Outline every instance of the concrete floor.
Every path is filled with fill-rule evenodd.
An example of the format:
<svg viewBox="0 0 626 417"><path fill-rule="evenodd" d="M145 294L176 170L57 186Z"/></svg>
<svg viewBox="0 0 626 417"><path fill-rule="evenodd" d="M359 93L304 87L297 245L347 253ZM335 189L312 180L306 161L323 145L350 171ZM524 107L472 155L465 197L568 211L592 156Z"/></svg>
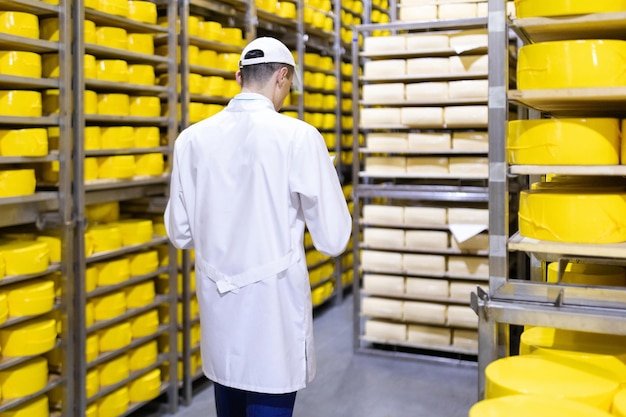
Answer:
<svg viewBox="0 0 626 417"><path fill-rule="evenodd" d="M366 354L354 354L352 347L352 296L348 297L337 305L324 307L317 311L314 323L318 368L316 379L308 387L297 394L294 417L467 417L469 409L477 400L477 364L460 361L413 360ZM174 417L216 417L212 385L205 383L199 387L190 406L181 406ZM135 413L131 417L166 416L170 414L147 408Z"/></svg>

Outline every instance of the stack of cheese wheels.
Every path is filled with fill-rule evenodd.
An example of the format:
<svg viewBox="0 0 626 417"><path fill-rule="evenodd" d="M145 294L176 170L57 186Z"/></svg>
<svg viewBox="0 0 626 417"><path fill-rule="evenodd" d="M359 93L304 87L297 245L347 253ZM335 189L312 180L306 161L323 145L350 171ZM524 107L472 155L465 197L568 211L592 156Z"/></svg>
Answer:
<svg viewBox="0 0 626 417"><path fill-rule="evenodd" d="M566 399L549 397L538 395L511 395L502 397L480 401L473 406L469 412L469 417L499 417L503 416L512 417L525 417L529 416L538 417L554 417L558 416L577 417L610 417L612 414L580 402Z"/></svg>
<svg viewBox="0 0 626 417"><path fill-rule="evenodd" d="M536 120L515 120L508 123L507 153L510 164L559 165L615 165L619 163L620 157L620 128L618 119L604 118L582 118L578 119L570 118L553 118Z"/></svg>
<svg viewBox="0 0 626 417"><path fill-rule="evenodd" d="M516 13L518 18L523 18L549 16L578 15L583 14L602 13L626 11L626 0L604 0L579 2L567 0L552 0L548 2L541 0L515 0Z"/></svg>
<svg viewBox="0 0 626 417"><path fill-rule="evenodd" d="M518 85L519 90L530 89L548 89L626 86L626 73L622 70L626 64L626 41L618 40L568 40L537 43L523 46L519 49L517 75Z"/></svg>

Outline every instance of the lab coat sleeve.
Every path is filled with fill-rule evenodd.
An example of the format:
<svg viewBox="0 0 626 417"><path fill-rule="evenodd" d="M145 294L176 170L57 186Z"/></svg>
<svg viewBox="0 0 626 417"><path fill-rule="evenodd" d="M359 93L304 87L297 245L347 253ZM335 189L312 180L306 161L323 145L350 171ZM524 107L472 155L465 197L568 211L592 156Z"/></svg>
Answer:
<svg viewBox="0 0 626 417"><path fill-rule="evenodd" d="M337 256L343 252L351 235L352 221L340 184L337 173L330 158L322 137L316 130L309 130L305 136L297 141L293 154L290 184L291 192L298 194L307 227L317 250L329 256Z"/></svg>
<svg viewBox="0 0 626 417"><path fill-rule="evenodd" d="M184 150L182 142L179 137L175 146L173 157L173 163L170 186L170 195L164 215L164 222L168 237L174 246L181 249L189 249L193 248L193 240L191 232L190 221L185 201L185 197L183 184L185 175L190 176L181 171L181 165L179 161L184 155ZM187 185L193 183L190 178L187 178Z"/></svg>

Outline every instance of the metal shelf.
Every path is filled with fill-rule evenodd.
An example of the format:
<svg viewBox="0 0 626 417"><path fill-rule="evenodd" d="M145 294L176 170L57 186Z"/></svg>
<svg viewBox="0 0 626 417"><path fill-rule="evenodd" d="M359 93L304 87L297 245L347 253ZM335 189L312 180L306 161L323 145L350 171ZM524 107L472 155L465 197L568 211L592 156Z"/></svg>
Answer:
<svg viewBox="0 0 626 417"><path fill-rule="evenodd" d="M465 73L444 73L422 74L395 75L385 76L359 76L359 82L379 83L402 82L412 82L435 81L471 80L486 79L488 78L488 72L469 72Z"/></svg>
<svg viewBox="0 0 626 417"><path fill-rule="evenodd" d="M383 149L363 148L359 148L359 153L367 155L372 154L390 154L399 155L432 156L438 155L459 156L471 155L474 156L487 156L488 152L488 149L482 150L462 150L448 149L444 150L440 149L425 150L413 149Z"/></svg>
<svg viewBox="0 0 626 417"><path fill-rule="evenodd" d="M432 302L463 305L468 305L471 298L464 299L449 297L435 297L426 295L410 294L404 293L400 294L398 293L394 293L371 291L362 290L361 295L365 296L369 296L391 298L403 300Z"/></svg>
<svg viewBox="0 0 626 417"><path fill-rule="evenodd" d="M235 75L233 71L226 71L222 69L215 68L202 66L198 65L189 65L190 73L203 75L208 76L217 76L221 77L225 79L235 79Z"/></svg>
<svg viewBox="0 0 626 417"><path fill-rule="evenodd" d="M384 316L377 316L373 315L361 314L361 318L369 319L389 321L395 323L410 325L422 325L432 327L440 328L444 328L452 330L456 329L465 330L477 330L477 325L451 325L447 323L435 323L426 321L412 320L409 321L401 319L395 319Z"/></svg>
<svg viewBox="0 0 626 417"><path fill-rule="evenodd" d="M155 278L159 275L163 274L168 272L168 266L163 266L152 272L138 276L133 276L129 279L124 281L117 284L108 285L99 287L91 291L86 295L88 299L91 298L109 293L118 290Z"/></svg>
<svg viewBox="0 0 626 417"><path fill-rule="evenodd" d="M441 201L470 202L488 202L488 191L486 187L443 186L429 185L431 186L408 185L372 185L358 184L354 189L355 195L361 198L374 197L379 197L416 200Z"/></svg>
<svg viewBox="0 0 626 417"><path fill-rule="evenodd" d="M131 179L109 179L93 180L86 182L85 187L86 191L88 192L107 189L112 189L130 187L144 186L154 184L162 184L167 182L169 178L169 174L151 177L134 177Z"/></svg>
<svg viewBox="0 0 626 417"><path fill-rule="evenodd" d="M23 51L39 53L58 53L60 48L59 43L45 40L23 37L0 32L0 48L4 50L8 50Z"/></svg>
<svg viewBox="0 0 626 417"><path fill-rule="evenodd" d="M35 14L39 16L57 16L61 8L57 5L46 3L39 0L4 0L0 5L0 10L9 11L14 11Z"/></svg>
<svg viewBox="0 0 626 417"><path fill-rule="evenodd" d="M132 32L139 33L167 33L169 28L160 25L144 23L124 17L118 16L92 9L85 8L84 18L95 22L97 26L111 26L120 27Z"/></svg>
<svg viewBox="0 0 626 417"><path fill-rule="evenodd" d="M40 78L5 75L0 74L0 88L5 89L24 89L28 88L33 89L58 89L60 85L59 79L45 78Z"/></svg>
<svg viewBox="0 0 626 417"><path fill-rule="evenodd" d="M85 116L85 121L90 124L109 125L131 125L154 126L164 127L168 125L168 117L148 117L126 116L100 115L90 114Z"/></svg>
<svg viewBox="0 0 626 417"><path fill-rule="evenodd" d="M462 354L467 355L474 356L478 354L478 349L473 349L449 345L437 345L418 343L387 339L382 339L365 336L361 336L361 340L365 342L399 346L409 348L431 350Z"/></svg>
<svg viewBox="0 0 626 417"><path fill-rule="evenodd" d="M220 96L212 96L197 94L190 94L190 102L199 102L213 104L227 105L230 100L231 99L226 97Z"/></svg>
<svg viewBox="0 0 626 417"><path fill-rule="evenodd" d="M488 18L479 18L458 19L444 20L430 20L411 22L398 22L382 24L363 24L358 26L360 30L365 31L384 30L423 31L428 30L426 31L453 29L470 29L487 28Z"/></svg>
<svg viewBox="0 0 626 417"><path fill-rule="evenodd" d="M125 246L119 249L110 251L99 252L87 257L86 262L89 263L97 262L107 260L123 255L134 253L140 251L144 249L152 248L159 245L168 243L168 238L160 236L154 236L152 240L148 242L142 244Z"/></svg>
<svg viewBox="0 0 626 417"><path fill-rule="evenodd" d="M391 246L369 245L362 242L358 245L362 249L372 250L389 251L399 252L413 254L423 254L446 255L480 256L483 257L488 256L488 250L464 250L452 248L440 249L442 248L426 248L428 247L421 248L401 246Z"/></svg>
<svg viewBox="0 0 626 417"><path fill-rule="evenodd" d="M21 128L25 126L34 127L40 126L43 127L54 126L58 126L60 120L58 116L54 115L49 116L33 117L11 116L4 116L0 115L0 125L13 126L17 126Z"/></svg>
<svg viewBox="0 0 626 417"><path fill-rule="evenodd" d="M44 156L37 156L33 157L23 156L0 156L0 164L25 164L46 162L57 161L59 160L59 155L58 151L52 150L48 155Z"/></svg>
<svg viewBox="0 0 626 417"><path fill-rule="evenodd" d="M626 113L626 86L619 86L615 87L579 88L540 89L534 90L510 90L508 96L511 102L519 104L538 110L556 115L566 115L586 117L597 116L611 116L624 117Z"/></svg>
<svg viewBox="0 0 626 417"><path fill-rule="evenodd" d="M136 308L130 308L126 310L126 312L114 318L110 319L97 321L87 329L87 333L92 333L105 328L112 325L119 323L141 314L157 308L161 305L168 302L168 295L156 295L155 301L145 306L140 307Z"/></svg>
<svg viewBox="0 0 626 417"><path fill-rule="evenodd" d="M402 106L406 107L411 106L438 106L461 105L487 105L487 97L483 98L462 98L454 99L450 98L446 99L413 100L389 101L361 101L362 106L384 106L395 107Z"/></svg>
<svg viewBox="0 0 626 417"><path fill-rule="evenodd" d="M485 46L471 49L466 49L459 51L451 48L437 49L425 49L417 51L408 50L404 51L380 52L361 52L359 55L364 58L377 59L391 59L396 58L407 59L421 57L445 57L461 55L483 55L488 53L488 48Z"/></svg>
<svg viewBox="0 0 626 417"><path fill-rule="evenodd" d="M162 195L164 191L164 187L169 179L169 175L163 178L156 178L129 180L119 180L113 183L107 182L92 184L87 186L87 192L85 200L85 204L93 204L117 201L122 201Z"/></svg>
<svg viewBox="0 0 626 417"><path fill-rule="evenodd" d="M568 175L593 176L626 176L626 165L546 165L511 165L509 168L509 172L514 175L543 175L547 174Z"/></svg>
<svg viewBox="0 0 626 417"><path fill-rule="evenodd" d="M478 123L459 125L455 125L437 124L433 123L432 125L414 126L401 124L371 125L360 125L359 128L361 131L376 130L424 130L469 130L467 129L484 130L488 127L487 124Z"/></svg>
<svg viewBox="0 0 626 417"><path fill-rule="evenodd" d="M119 82L105 81L101 80L87 79L85 83L85 87L90 90L100 91L115 92L130 93L146 95L159 95L164 96L168 92L168 87L155 85L147 85Z"/></svg>
<svg viewBox="0 0 626 417"><path fill-rule="evenodd" d="M167 64L168 58L163 56L146 54L139 53L127 50L114 48L93 44L85 43L85 53L94 55L99 58L110 58L123 59L131 63L137 62L141 63L162 64Z"/></svg>
<svg viewBox="0 0 626 417"><path fill-rule="evenodd" d="M169 147L160 146L162 147L146 148L127 148L109 149L85 150L85 156L91 157L96 156L123 155L134 155L154 153L169 153Z"/></svg>
<svg viewBox="0 0 626 417"><path fill-rule="evenodd" d="M240 54L243 49L243 46L232 45L210 40L195 36L190 36L189 39L190 44L198 47L203 50L212 50L223 53L231 53Z"/></svg>
<svg viewBox="0 0 626 417"><path fill-rule="evenodd" d="M399 269L395 270L368 268L362 268L360 269L365 273L369 273L404 276L428 278L438 278L454 280L488 282L489 278L488 276L475 274L452 274L448 272L443 272L435 274L422 272L416 272Z"/></svg>
<svg viewBox="0 0 626 417"><path fill-rule="evenodd" d="M454 174L444 173L440 174L406 173L386 173L364 172L360 172L358 177L365 178L397 179L449 179L486 180L488 177L487 173L483 175L475 174Z"/></svg>

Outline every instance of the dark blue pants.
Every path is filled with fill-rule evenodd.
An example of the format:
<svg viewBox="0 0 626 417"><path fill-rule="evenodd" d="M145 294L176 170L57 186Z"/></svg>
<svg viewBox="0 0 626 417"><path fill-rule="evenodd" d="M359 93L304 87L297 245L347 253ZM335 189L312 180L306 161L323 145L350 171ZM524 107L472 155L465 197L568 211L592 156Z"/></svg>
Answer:
<svg viewBox="0 0 626 417"><path fill-rule="evenodd" d="M224 386L214 382L217 413L217 417L292 417L296 396L296 392L281 394L273 394L259 393L241 390Z"/></svg>

